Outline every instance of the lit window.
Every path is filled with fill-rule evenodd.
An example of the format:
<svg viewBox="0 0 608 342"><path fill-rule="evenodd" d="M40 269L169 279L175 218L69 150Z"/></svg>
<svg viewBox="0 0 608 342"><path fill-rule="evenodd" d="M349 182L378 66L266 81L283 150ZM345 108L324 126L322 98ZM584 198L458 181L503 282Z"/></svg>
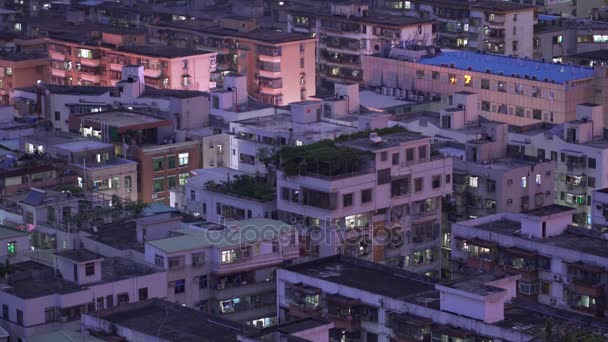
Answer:
<svg viewBox="0 0 608 342"><path fill-rule="evenodd" d="M16 241L12 241L7 244L7 251L9 255L13 255L16 254Z"/></svg>
<svg viewBox="0 0 608 342"><path fill-rule="evenodd" d="M303 144L304 143L300 140L296 140L295 142L296 146L302 146Z"/></svg>
<svg viewBox="0 0 608 342"><path fill-rule="evenodd" d="M478 187L479 177L474 176L476 177L471 176L470 178L469 176L469 186L476 188Z"/></svg>
<svg viewBox="0 0 608 342"><path fill-rule="evenodd" d="M527 176L526 178L525 176L521 178L521 184L522 188L527 188Z"/></svg>
<svg viewBox="0 0 608 342"><path fill-rule="evenodd" d="M404 8L409 10L410 8L411 10L411 2L409 1L405 1L405 3Z"/></svg>
<svg viewBox="0 0 608 342"><path fill-rule="evenodd" d="M463 31L465 31L465 32L469 31L469 25L470 24L466 23L463 25Z"/></svg>
<svg viewBox="0 0 608 342"><path fill-rule="evenodd" d="M185 75L183 76L182 77L182 85L186 87L191 85L191 76L189 75Z"/></svg>
<svg viewBox="0 0 608 342"><path fill-rule="evenodd" d="M536 174L536 184L540 185L542 183L541 179L541 175L540 174Z"/></svg>
<svg viewBox="0 0 608 342"><path fill-rule="evenodd" d="M452 84L456 84L457 80L456 75L454 74L449 74L449 83Z"/></svg>
<svg viewBox="0 0 608 342"><path fill-rule="evenodd" d="M8 76L12 75L13 74L13 70L12 68L8 68L8 66L5 70L5 75Z"/></svg>
<svg viewBox="0 0 608 342"><path fill-rule="evenodd" d="M472 86L472 77L469 75L464 75L464 82L465 86L470 86L468 87Z"/></svg>
<svg viewBox="0 0 608 342"><path fill-rule="evenodd" d="M183 174L179 174L179 185L185 185L187 181L188 175L190 174L186 173L181 173Z"/></svg>
<svg viewBox="0 0 608 342"><path fill-rule="evenodd" d="M181 153L178 155L179 161L179 167L186 166L189 164L189 153Z"/></svg>

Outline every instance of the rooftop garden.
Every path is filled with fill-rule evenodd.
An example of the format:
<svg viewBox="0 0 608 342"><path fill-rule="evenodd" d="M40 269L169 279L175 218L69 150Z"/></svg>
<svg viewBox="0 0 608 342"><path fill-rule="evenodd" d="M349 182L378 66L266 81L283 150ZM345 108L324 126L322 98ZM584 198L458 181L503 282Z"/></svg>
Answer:
<svg viewBox="0 0 608 342"><path fill-rule="evenodd" d="M249 198L264 202L272 201L276 199L276 192L274 187L263 178L245 175L237 175L232 179L234 180L217 182L213 181L209 181L205 183L205 189L211 191L225 193L241 197Z"/></svg>
<svg viewBox="0 0 608 342"><path fill-rule="evenodd" d="M282 170L287 177L291 177L301 175L316 175L332 177L360 172L365 169L366 165L365 154L360 151L346 147L336 145L335 141L327 140L322 140L312 144L301 146L286 146L275 153L275 158L274 162L278 169Z"/></svg>

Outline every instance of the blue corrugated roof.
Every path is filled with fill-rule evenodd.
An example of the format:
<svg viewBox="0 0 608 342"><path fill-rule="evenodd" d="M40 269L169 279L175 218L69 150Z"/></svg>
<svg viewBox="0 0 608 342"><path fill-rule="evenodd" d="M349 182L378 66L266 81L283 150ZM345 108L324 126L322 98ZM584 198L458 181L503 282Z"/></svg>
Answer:
<svg viewBox="0 0 608 342"><path fill-rule="evenodd" d="M544 62L541 61L503 56L497 55L483 54L467 51L448 51L432 57L425 57L420 60L421 64L441 66L442 65L448 66L453 63L455 69L467 70L470 67L472 71L481 72L485 72L488 68L491 74L499 75L502 72L504 76L518 75L522 79L527 75L530 77L535 76L537 80L543 81L546 77L549 82L553 81L560 84L570 81L589 78L593 78L594 72L592 68Z"/></svg>

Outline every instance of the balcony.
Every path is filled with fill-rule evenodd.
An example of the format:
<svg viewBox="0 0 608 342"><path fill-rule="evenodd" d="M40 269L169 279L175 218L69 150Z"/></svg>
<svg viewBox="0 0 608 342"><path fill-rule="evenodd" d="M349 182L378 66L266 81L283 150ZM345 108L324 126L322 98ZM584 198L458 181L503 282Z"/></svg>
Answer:
<svg viewBox="0 0 608 342"><path fill-rule="evenodd" d="M56 77L65 78L66 76L66 71L64 70L53 68L51 68L51 75Z"/></svg>
<svg viewBox="0 0 608 342"><path fill-rule="evenodd" d="M289 317L298 318L317 317L321 316L322 310L319 305L305 304L299 304L293 303L288 306L288 311Z"/></svg>
<svg viewBox="0 0 608 342"><path fill-rule="evenodd" d="M334 328L344 330L348 332L355 332L361 330L361 321L359 317L359 312L360 300L341 296L339 295L327 295L327 303L328 309L327 318L334 323Z"/></svg>
<svg viewBox="0 0 608 342"><path fill-rule="evenodd" d="M63 53L58 51L53 50L49 50L49 56L51 60L61 61L65 61L66 57L67 56Z"/></svg>
<svg viewBox="0 0 608 342"><path fill-rule="evenodd" d="M81 65L91 67L97 67L100 65L101 59L99 58L93 59L81 58L80 61Z"/></svg>
<svg viewBox="0 0 608 342"><path fill-rule="evenodd" d="M216 288L215 293L215 298L218 300L224 300L234 298L238 298L262 293L267 292L271 292L275 290L275 283L272 279L271 281L266 281L251 283L243 284L238 286L234 286L222 288Z"/></svg>
<svg viewBox="0 0 608 342"><path fill-rule="evenodd" d="M144 76L146 77L157 78L161 76L162 75L162 71L160 68L156 69L151 68L147 68L145 69L144 70Z"/></svg>
<svg viewBox="0 0 608 342"><path fill-rule="evenodd" d="M274 63L280 63L281 61L281 57L280 55L276 56L270 56L261 54L258 56L260 61Z"/></svg>
<svg viewBox="0 0 608 342"><path fill-rule="evenodd" d="M96 75L84 73L82 73L81 72L80 77L83 81L89 82L95 84L100 83L100 79L101 81L100 75Z"/></svg>
<svg viewBox="0 0 608 342"><path fill-rule="evenodd" d="M401 313L390 313L389 315L388 326L393 332L396 341L411 341L413 340L420 341L424 340L430 334L430 330L433 324L432 320Z"/></svg>
<svg viewBox="0 0 608 342"><path fill-rule="evenodd" d="M500 28L504 27L506 20L505 16L502 16L491 14L486 17L486 23L490 28L495 27Z"/></svg>
<svg viewBox="0 0 608 342"><path fill-rule="evenodd" d="M222 263L214 265L214 273L221 275L251 270L253 269L267 267L276 265L281 263L283 259L280 253L276 252L243 259L230 263Z"/></svg>

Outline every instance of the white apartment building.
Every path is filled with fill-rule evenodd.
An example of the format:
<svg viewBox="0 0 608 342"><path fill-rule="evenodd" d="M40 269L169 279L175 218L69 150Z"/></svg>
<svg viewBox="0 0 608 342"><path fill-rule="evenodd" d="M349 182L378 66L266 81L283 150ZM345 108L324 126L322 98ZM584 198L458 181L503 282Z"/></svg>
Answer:
<svg viewBox="0 0 608 342"><path fill-rule="evenodd" d="M283 222L262 218L255 218L236 221L226 221L225 225L212 224L207 222L197 223L180 228L171 230L172 237L153 240L149 237L145 246L145 260L167 270L168 300L176 302L231 319L258 327L264 327L275 323L276 315L275 284L273 280L273 273L277 266L297 258L300 252L295 228Z"/></svg>
<svg viewBox="0 0 608 342"><path fill-rule="evenodd" d="M518 295L555 307L602 317L606 312L605 290L607 282L605 267L608 261L605 252L608 242L599 232L571 226L574 209L558 205L553 205L539 208L523 213L500 213L452 224L452 256L454 268L466 273L467 268L476 273L481 271L486 273L501 272L513 273L521 275L518 285Z"/></svg>
<svg viewBox="0 0 608 342"><path fill-rule="evenodd" d="M447 48L462 48L483 51L489 53L526 57L531 57L533 26L536 21L535 12L536 7L529 3L523 4L517 4L513 2L486 0L477 0L473 2L460 2L425 0L417 0L407 1L391 0L378 2L376 7L391 13L422 18L437 21L437 46Z"/></svg>
<svg viewBox="0 0 608 342"><path fill-rule="evenodd" d="M306 227L303 233L307 252L312 256L326 256L340 253L395 265L418 272L431 274L439 268L439 245L441 210L441 199L452 192L452 160L441 156L431 156L430 138L414 133L399 130L394 133L350 136L335 143L327 140L299 148L281 151L281 166L277 172L278 210L282 219Z"/></svg>
<svg viewBox="0 0 608 342"><path fill-rule="evenodd" d="M21 114L35 113L51 121L55 130L69 132L69 120L72 115L103 111L120 107L147 113L158 114L173 122L174 130L184 130L200 128L208 124L209 117L209 99L207 93L198 91L159 89L153 88L145 85L143 66L124 66L122 73L122 80L114 87L101 87L41 84L30 88L15 89L10 96Z"/></svg>
<svg viewBox="0 0 608 342"><path fill-rule="evenodd" d="M210 222L221 223L225 220L240 220L254 218L277 218L276 197L276 190L272 184L262 177L229 168L219 167L215 168L194 170L195 175L189 177L187 182L184 186L183 197L183 204L180 208L201 217Z"/></svg>
<svg viewBox="0 0 608 342"><path fill-rule="evenodd" d="M376 341L380 342L421 340L428 341L533 341L540 339L548 321L552 322L553 337L562 341L568 334L603 334L607 330L604 320L536 304L532 305L517 298L516 287L521 275L509 275L498 277L486 274L440 283L433 279L366 261L339 256L335 256L281 268L277 272L277 296L279 315L282 323L308 316L323 317L334 324L334 328L330 329L330 339L347 342L364 341Z"/></svg>
<svg viewBox="0 0 608 342"><path fill-rule="evenodd" d="M428 46L434 45L436 31L432 20L402 16L382 15L369 12L368 5L361 3L332 3L325 9L320 11L310 7L301 6L288 11L288 31L293 32L303 33L317 37L317 59L318 69L317 73L323 80L358 82L363 81L363 71L361 67L361 56L375 54L385 49L396 45L424 50Z"/></svg>
<svg viewBox="0 0 608 342"><path fill-rule="evenodd" d="M523 127L509 134L510 153L536 157L543 159L549 159L556 162L556 199L555 203L577 208L573 223L584 226L591 224L591 200L592 192L596 189L602 189L608 186L608 178L604 171L608 162L608 143L604 136L604 124L603 107L598 105L586 103L577 106L577 120L568 122L558 126L547 128L535 126Z"/></svg>
<svg viewBox="0 0 608 342"><path fill-rule="evenodd" d="M166 281L166 273L155 267L135 263L125 258L105 258L85 250L64 250L55 253L44 261L27 261L11 265L11 272L4 281L0 294L0 302L2 306L2 319L0 325L9 332L11 337L24 339L30 336L60 329L63 323L79 320L82 314L152 298L165 298L167 294Z"/></svg>

